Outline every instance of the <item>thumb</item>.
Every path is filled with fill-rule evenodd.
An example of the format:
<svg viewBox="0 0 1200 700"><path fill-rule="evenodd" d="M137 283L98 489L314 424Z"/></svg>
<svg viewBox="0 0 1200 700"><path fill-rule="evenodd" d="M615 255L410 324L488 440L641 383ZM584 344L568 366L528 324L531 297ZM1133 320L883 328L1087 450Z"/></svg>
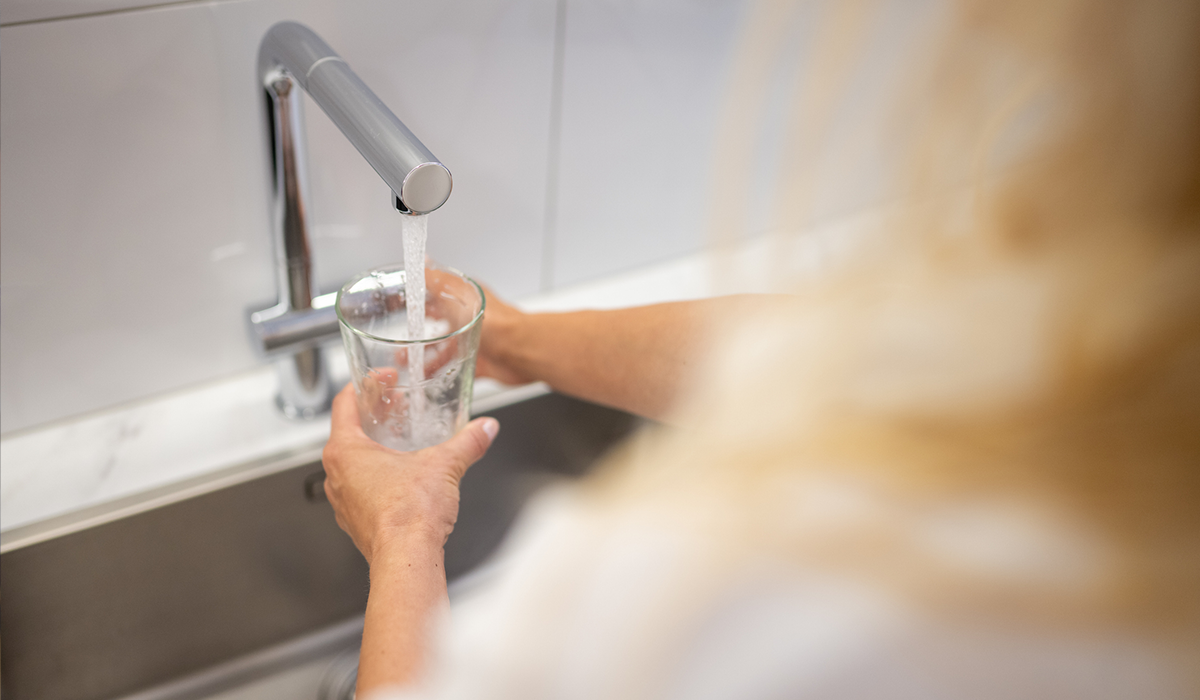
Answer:
<svg viewBox="0 0 1200 700"><path fill-rule="evenodd" d="M435 448L444 452L454 463L456 476L461 479L467 468L484 456L499 431L500 423L494 418L487 417L474 420L468 424L457 434L449 440Z"/></svg>

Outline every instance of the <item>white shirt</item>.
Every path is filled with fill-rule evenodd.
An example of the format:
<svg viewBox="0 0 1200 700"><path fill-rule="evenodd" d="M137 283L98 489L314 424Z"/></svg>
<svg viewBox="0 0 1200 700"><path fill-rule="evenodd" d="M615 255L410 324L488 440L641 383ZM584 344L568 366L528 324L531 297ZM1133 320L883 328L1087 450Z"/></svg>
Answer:
<svg viewBox="0 0 1200 700"><path fill-rule="evenodd" d="M993 619L983 623L934 612L891 583L774 555L736 537L722 537L719 522L674 517L653 507L593 508L576 491L562 489L540 496L518 525L491 577L484 577L472 590L455 592L451 619L440 634L438 665L427 684L418 690L379 694L379 698L506 700L652 698L697 700L910 698L923 700L1012 698L1181 699L1188 697L1181 677L1149 641L1115 633L1098 635ZM817 531L831 523L878 521L873 527L892 527L934 553L991 579L1047 581L1061 587L1086 589L1104 567L1105 549L1084 535L1014 508L959 505L910 517L844 485L808 484L809 520L793 518L789 526Z"/></svg>

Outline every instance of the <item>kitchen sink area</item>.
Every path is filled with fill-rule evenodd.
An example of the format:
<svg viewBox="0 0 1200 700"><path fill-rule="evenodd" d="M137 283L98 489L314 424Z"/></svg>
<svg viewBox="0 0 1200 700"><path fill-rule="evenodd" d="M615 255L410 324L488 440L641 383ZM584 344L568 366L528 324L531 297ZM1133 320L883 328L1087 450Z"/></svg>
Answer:
<svg viewBox="0 0 1200 700"><path fill-rule="evenodd" d="M270 362L241 374L5 435L0 441L0 611L0 686L4 700L219 700L344 698L352 692L368 584L366 563L336 523L323 493L321 451L330 431L328 413L308 420L289 420L277 407L280 377ZM543 383L514 387L476 379L472 414L498 417L503 428L486 456L469 470L462 484L458 524L444 551L451 606L503 568L494 555L524 503L544 485L581 476L642 422L631 415L554 393ZM520 300L529 313L611 308L712 296L709 256L697 254ZM870 218L837 221L804 239L814 266L841 251ZM334 387L344 385L349 374L339 343L323 348ZM738 265L760 264L772 253L767 240L756 240L738 252ZM748 283L729 292L764 291Z"/></svg>
<svg viewBox="0 0 1200 700"><path fill-rule="evenodd" d="M756 213L729 245L710 249L706 211L741 198L723 177L715 197L708 169L746 3L685 4L660 8L559 3L195 2L5 0L0 28L3 40L3 350L0 354L0 696L5 700L180 700L319 699L352 697L368 584L368 569L324 497L321 452L330 432L330 399L353 377L338 323L337 289L354 276L407 257L409 224L429 216L427 247L412 254L462 271L526 313L600 310L777 289L766 268L804 278L832 267L878 228L874 199L837 199L812 230L785 248ZM499 548L528 499L551 483L580 478L643 420L555 393L543 382L512 387L478 376L455 385L476 416L493 415L503 426L495 442L462 482L458 524L444 551L451 607L504 571ZM752 189L773 192L774 161L767 160Z"/></svg>
<svg viewBox="0 0 1200 700"><path fill-rule="evenodd" d="M319 445L235 466L6 531L0 565L3 614L1 680L5 699L44 698L49 700L233 698L347 698L353 687L357 648L368 589L367 566L347 536L337 528L323 489ZM500 419L502 430L486 457L471 468L462 483L459 522L445 549L451 599L495 572L489 561L525 502L543 485L584 475L607 450L639 426L639 418L550 392L480 413Z"/></svg>
<svg viewBox="0 0 1200 700"><path fill-rule="evenodd" d="M323 493L321 451L329 431L328 413L309 420L289 420L276 406L280 383L274 365L267 363L245 373L3 436L0 500L0 684L4 700L219 700L344 698L352 692L368 584L366 563L336 523ZM550 392L544 383L509 388L486 379L475 381L472 414L498 417L503 428L486 456L469 470L462 484L458 524L444 551L451 606L503 569L495 553L525 502L544 485L581 476L643 421L631 415ZM529 313L617 307L710 296L708 257L697 254L519 301ZM340 347L325 347L333 385L344 385L349 373ZM765 255L763 246L746 248L746 261Z"/></svg>

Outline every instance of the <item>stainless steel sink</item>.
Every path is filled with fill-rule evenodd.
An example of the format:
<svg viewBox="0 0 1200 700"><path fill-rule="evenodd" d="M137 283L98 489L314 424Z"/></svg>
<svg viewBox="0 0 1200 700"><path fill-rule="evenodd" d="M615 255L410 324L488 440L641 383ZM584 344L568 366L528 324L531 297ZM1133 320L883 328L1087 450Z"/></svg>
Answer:
<svg viewBox="0 0 1200 700"><path fill-rule="evenodd" d="M115 698L308 698L335 697L352 682L367 588L367 568L350 541L337 527L323 494L319 447L315 447L4 533L0 567L0 676L4 699L85 700ZM528 497L548 481L584 474L601 454L636 427L638 420L623 413L551 393L492 411L504 428L487 456L470 470L463 482L459 521L446 549L446 568L453 592L476 579Z"/></svg>

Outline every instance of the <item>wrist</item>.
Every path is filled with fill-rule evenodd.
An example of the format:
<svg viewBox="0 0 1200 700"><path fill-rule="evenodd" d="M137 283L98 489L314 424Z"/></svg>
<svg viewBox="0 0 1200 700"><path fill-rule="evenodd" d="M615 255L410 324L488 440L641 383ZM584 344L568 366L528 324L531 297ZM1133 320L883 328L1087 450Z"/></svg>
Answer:
<svg viewBox="0 0 1200 700"><path fill-rule="evenodd" d="M506 383L521 384L539 380L536 371L537 365L532 360L537 340L536 329L542 314L532 314L509 308L497 319L485 334L485 342L488 346L487 351L494 359L511 376L502 378Z"/></svg>
<svg viewBox="0 0 1200 700"><path fill-rule="evenodd" d="M369 563L374 568L377 563L384 564L398 560L408 561L435 558L439 561L444 557L444 546L446 535L431 527L412 527L401 530L378 532L372 542L372 555Z"/></svg>

